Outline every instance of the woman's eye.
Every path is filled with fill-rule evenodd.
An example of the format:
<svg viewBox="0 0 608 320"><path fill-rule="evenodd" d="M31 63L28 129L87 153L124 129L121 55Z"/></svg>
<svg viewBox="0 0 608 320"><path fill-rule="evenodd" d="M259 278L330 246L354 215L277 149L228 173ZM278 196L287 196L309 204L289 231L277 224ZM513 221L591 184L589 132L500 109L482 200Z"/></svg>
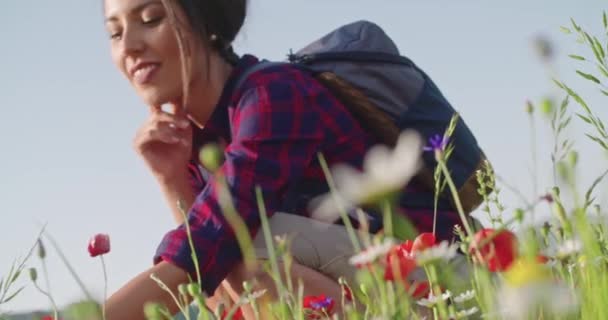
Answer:
<svg viewBox="0 0 608 320"><path fill-rule="evenodd" d="M121 33L119 32L114 32L110 33L110 39L115 40L119 39L121 37Z"/></svg>
<svg viewBox="0 0 608 320"><path fill-rule="evenodd" d="M148 25L152 25L156 24L162 20L162 17L153 17L155 18L151 18L143 19L143 24Z"/></svg>

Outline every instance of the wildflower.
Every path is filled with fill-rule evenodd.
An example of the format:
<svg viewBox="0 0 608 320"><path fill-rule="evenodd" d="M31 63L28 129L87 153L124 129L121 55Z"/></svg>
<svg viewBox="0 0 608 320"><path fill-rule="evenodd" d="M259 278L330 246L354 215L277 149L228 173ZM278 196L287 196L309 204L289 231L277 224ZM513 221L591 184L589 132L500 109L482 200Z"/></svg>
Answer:
<svg viewBox="0 0 608 320"><path fill-rule="evenodd" d="M546 201L548 203L553 203L554 201L553 195L549 193L546 194L542 196L541 196L539 200L544 201Z"/></svg>
<svg viewBox="0 0 608 320"><path fill-rule="evenodd" d="M308 315L307 319L319 319L319 314L331 314L335 304L335 301L331 297L327 297L324 295L317 296L308 296L304 297L303 305L304 309L307 309L313 312Z"/></svg>
<svg viewBox="0 0 608 320"><path fill-rule="evenodd" d="M470 248L470 251L474 259L479 260L478 263L486 264L488 268L491 272L503 271L507 270L516 257L517 253L517 243L515 235L511 232L507 230L503 230L497 231L493 229L482 229L474 235L474 238Z"/></svg>
<svg viewBox="0 0 608 320"><path fill-rule="evenodd" d="M514 287L523 286L530 283L547 281L551 276L549 270L545 265L540 264L534 259L523 258L512 263L510 268L505 272L504 276L505 282Z"/></svg>
<svg viewBox="0 0 608 320"><path fill-rule="evenodd" d="M389 150L385 145L376 145L366 154L363 165L363 172L358 171L351 167L344 165L338 165L331 171L335 177L337 193L344 199L345 203L354 205L375 203L402 189L417 172L421 167L421 140L418 134L412 131L406 131L400 135L394 150Z"/></svg>
<svg viewBox="0 0 608 320"><path fill-rule="evenodd" d="M229 319L228 317L229 311L225 309L223 311L220 318L222 320L228 319L235 320L243 320L245 319L241 308L240 307L236 309L236 310Z"/></svg>
<svg viewBox="0 0 608 320"><path fill-rule="evenodd" d="M449 261L455 257L458 246L457 244L452 244L450 245L448 241L443 241L438 245L436 245L422 251L416 252L414 255L416 261L418 265L425 265L437 261L442 260Z"/></svg>
<svg viewBox="0 0 608 320"><path fill-rule="evenodd" d="M343 284L342 286L341 284L342 290L342 294L344 298L347 302L352 302L353 300L353 296L352 291L347 285Z"/></svg>
<svg viewBox="0 0 608 320"><path fill-rule="evenodd" d="M498 307L500 311L506 319L535 319L539 318L540 310L542 310L542 318L546 319L563 318L568 318L568 315L574 312L578 309L579 304L577 296L570 288L562 284L556 283L549 281L528 284L520 287L503 286L498 293Z"/></svg>
<svg viewBox="0 0 608 320"><path fill-rule="evenodd" d="M439 296L436 296L431 293L429 294L428 298L424 298L417 301L416 304L430 308L431 308L435 305L440 301L445 301L449 299L452 295L452 294L448 289L447 291Z"/></svg>
<svg viewBox="0 0 608 320"><path fill-rule="evenodd" d="M422 251L435 245L436 241L436 239L433 233L421 233L421 234L417 236L413 243L410 249L414 252Z"/></svg>
<svg viewBox="0 0 608 320"><path fill-rule="evenodd" d="M578 253L582 250L582 244L580 240L574 239L568 239L570 240L565 240L562 244L558 245L557 249L556 250L556 257L562 259L572 256Z"/></svg>
<svg viewBox="0 0 608 320"><path fill-rule="evenodd" d="M96 256L105 254L110 252L110 240L108 235L104 234L97 234L89 241L88 250L91 257L96 257Z"/></svg>
<svg viewBox="0 0 608 320"><path fill-rule="evenodd" d="M422 149L425 151L444 151L446 146L447 146L449 139L450 138L437 134L436 134L429 138L429 145L426 146Z"/></svg>
<svg viewBox="0 0 608 320"><path fill-rule="evenodd" d="M247 304L252 302L257 299L258 299L264 295L267 291L267 290L263 289L265 290L260 290L253 292L245 297L243 297L241 298L239 303L242 304Z"/></svg>
<svg viewBox="0 0 608 320"><path fill-rule="evenodd" d="M475 291L473 290L469 290L465 292L464 292L457 296L453 298L454 302L459 303L463 303L474 298L475 296Z"/></svg>
<svg viewBox="0 0 608 320"><path fill-rule="evenodd" d="M411 241L407 241L403 244L393 248L386 257L386 266L384 276L385 281L394 281L397 279L406 279L411 272L416 268L416 263L411 254L410 250L407 250L407 246L411 248Z"/></svg>
<svg viewBox="0 0 608 320"><path fill-rule="evenodd" d="M476 307L472 307L472 308L464 310L458 311L450 316L450 319L463 319L468 317L479 312L479 309Z"/></svg>
<svg viewBox="0 0 608 320"><path fill-rule="evenodd" d="M369 247L363 251L353 256L349 259L349 263L358 267L371 263L378 259L378 257L383 256L388 253L391 249L394 243L391 239L386 239L383 243L375 245Z"/></svg>

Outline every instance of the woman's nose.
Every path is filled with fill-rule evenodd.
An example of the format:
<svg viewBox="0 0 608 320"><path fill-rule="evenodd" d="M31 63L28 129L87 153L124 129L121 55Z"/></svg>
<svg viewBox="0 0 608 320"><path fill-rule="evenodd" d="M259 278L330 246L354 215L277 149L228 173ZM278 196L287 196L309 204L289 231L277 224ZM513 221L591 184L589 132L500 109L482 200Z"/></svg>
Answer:
<svg viewBox="0 0 608 320"><path fill-rule="evenodd" d="M145 46L145 42L142 37L137 30L128 30L128 29L124 31L122 39L122 48L125 55L128 55L140 53L144 50Z"/></svg>

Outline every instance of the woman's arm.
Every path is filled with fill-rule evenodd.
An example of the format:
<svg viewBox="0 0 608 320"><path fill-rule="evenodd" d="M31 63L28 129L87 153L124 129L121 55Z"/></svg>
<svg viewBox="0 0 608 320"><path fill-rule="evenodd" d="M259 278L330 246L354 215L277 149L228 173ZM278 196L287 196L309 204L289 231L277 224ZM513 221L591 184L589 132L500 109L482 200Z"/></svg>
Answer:
<svg viewBox="0 0 608 320"><path fill-rule="evenodd" d="M165 179L159 179L159 183L162 192L172 211L175 222L179 225L185 222L183 214L187 214L187 210L193 205L196 196L190 184L187 170L183 170L185 174ZM182 213L177 204L179 200L184 204L186 212Z"/></svg>
<svg viewBox="0 0 608 320"><path fill-rule="evenodd" d="M167 291L162 290L156 282L150 278L150 274L155 274L177 297L178 293L177 288L179 284L188 282L187 273L178 267L166 262L161 262L140 274L125 285L110 297L106 303L106 320L145 320L143 309L146 302L157 302L167 306L172 315L180 311Z"/></svg>

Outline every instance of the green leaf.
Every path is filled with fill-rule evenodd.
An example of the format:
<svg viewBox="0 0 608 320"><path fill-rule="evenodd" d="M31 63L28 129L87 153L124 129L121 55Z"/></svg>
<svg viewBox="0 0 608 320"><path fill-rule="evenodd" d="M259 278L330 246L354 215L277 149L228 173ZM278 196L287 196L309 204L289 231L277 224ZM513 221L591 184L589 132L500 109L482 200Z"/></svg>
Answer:
<svg viewBox="0 0 608 320"><path fill-rule="evenodd" d="M555 83L563 89L578 103L583 107L588 114L592 114L591 110L590 109L586 103L576 92L566 85L558 81L554 80Z"/></svg>
<svg viewBox="0 0 608 320"><path fill-rule="evenodd" d="M584 32L584 35L594 54L599 63L601 63L603 62L602 57L600 53L597 48L596 49L595 43L591 37L587 32Z"/></svg>
<svg viewBox="0 0 608 320"><path fill-rule="evenodd" d="M593 202L591 201L590 200L591 196L595 188L602 180L608 173L608 171L605 171L602 175L595 179L591 186L586 193L585 198L587 201L588 202Z"/></svg>
<svg viewBox="0 0 608 320"><path fill-rule="evenodd" d="M608 69L602 65L598 64L597 63L598 68L604 76L608 78Z"/></svg>
<svg viewBox="0 0 608 320"><path fill-rule="evenodd" d="M571 118L568 118L567 120L560 124L559 128L558 129L559 132L561 132L564 128L568 126L568 125L571 120Z"/></svg>
<svg viewBox="0 0 608 320"><path fill-rule="evenodd" d="M582 115L578 113L576 113L577 116L584 121L589 124L593 124L591 120L589 118Z"/></svg>
<svg viewBox="0 0 608 320"><path fill-rule="evenodd" d="M575 30L580 32L581 30L581 29L575 22L573 18L570 18L572 25Z"/></svg>
<svg viewBox="0 0 608 320"><path fill-rule="evenodd" d="M570 54L572 55L567 55L571 58L577 60L583 61L587 60L583 57L578 55Z"/></svg>
<svg viewBox="0 0 608 320"><path fill-rule="evenodd" d="M9 285L14 283L18 278L21 273L22 270L17 270L11 279L9 283Z"/></svg>
<svg viewBox="0 0 608 320"><path fill-rule="evenodd" d="M606 29L608 29L608 18L605 10L603 13L603 24Z"/></svg>
<svg viewBox="0 0 608 320"><path fill-rule="evenodd" d="M600 55L602 58L603 60L606 57L605 54L604 50L601 44L597 38L597 37L594 36L593 39L593 43L598 51Z"/></svg>
<svg viewBox="0 0 608 320"><path fill-rule="evenodd" d="M567 34L571 34L572 32L569 28L562 26L560 26L560 29L563 33Z"/></svg>
<svg viewBox="0 0 608 320"><path fill-rule="evenodd" d="M608 91L600 89L600 90L604 95L608 96Z"/></svg>
<svg viewBox="0 0 608 320"><path fill-rule="evenodd" d="M24 288L25 287L22 287L19 289L7 298L5 300L1 301L0 302L3 303L7 303L17 296Z"/></svg>
<svg viewBox="0 0 608 320"><path fill-rule="evenodd" d="M601 84L601 82L594 76L590 74L585 73L578 70L575 72L581 76L586 79L594 82L598 84Z"/></svg>
<svg viewBox="0 0 608 320"><path fill-rule="evenodd" d="M595 142L599 144L606 150L608 150L608 146L605 141L603 141L599 138L591 135L589 134L585 134L586 136Z"/></svg>

